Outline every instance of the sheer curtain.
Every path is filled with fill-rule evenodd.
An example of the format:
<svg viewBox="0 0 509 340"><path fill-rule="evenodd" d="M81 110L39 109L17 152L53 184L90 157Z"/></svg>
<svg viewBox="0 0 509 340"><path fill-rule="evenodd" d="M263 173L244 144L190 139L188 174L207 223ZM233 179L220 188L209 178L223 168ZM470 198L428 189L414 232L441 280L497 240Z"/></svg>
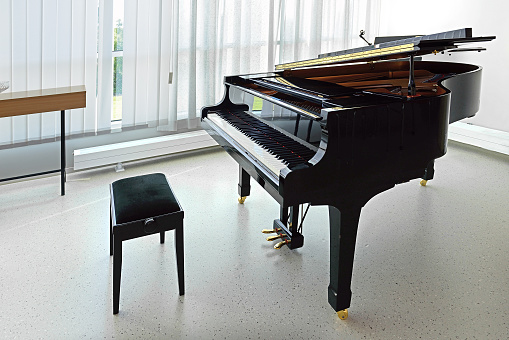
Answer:
<svg viewBox="0 0 509 340"><path fill-rule="evenodd" d="M358 46L365 44L358 36L360 30L365 29L367 40L373 40L378 31L379 0L176 0L125 0L123 126L131 126L143 124L155 126L160 130L176 131L180 128L193 128L198 126L200 107L220 102L224 91L222 83L225 75L272 71L275 64L304 59L315 58L318 54Z"/></svg>
<svg viewBox="0 0 509 340"><path fill-rule="evenodd" d="M66 134L79 134L97 131L97 125L95 108L97 19L97 1L91 0L0 0L0 81L10 81L9 91L14 92L85 84L87 89L87 109L76 109L66 112ZM4 118L0 118L0 145L30 142L46 139L52 139L60 135L60 115L57 111L48 113Z"/></svg>
<svg viewBox="0 0 509 340"><path fill-rule="evenodd" d="M367 40L372 42L378 34L379 24L380 0L334 0L328 1L280 0L282 11L280 21L281 22L279 34L280 42L277 63L283 63L317 57L321 53L326 53L366 45L359 37L360 30L365 30Z"/></svg>
<svg viewBox="0 0 509 340"><path fill-rule="evenodd" d="M279 63L313 58L322 53L363 45L363 41L357 36L361 28L366 30L368 39L372 41L378 31L379 0L124 0L123 82L122 127L126 129L137 127L156 127L164 132L199 126L199 111L201 107L219 102L223 95L223 76L228 75L271 71ZM66 134L96 133L111 128L112 76L112 0L0 0L0 80L10 80L12 91L17 91L85 84L87 89L87 108L71 111L66 118ZM0 145L54 138L59 135L59 116L56 112L0 119ZM243 98L247 103L253 98Z"/></svg>

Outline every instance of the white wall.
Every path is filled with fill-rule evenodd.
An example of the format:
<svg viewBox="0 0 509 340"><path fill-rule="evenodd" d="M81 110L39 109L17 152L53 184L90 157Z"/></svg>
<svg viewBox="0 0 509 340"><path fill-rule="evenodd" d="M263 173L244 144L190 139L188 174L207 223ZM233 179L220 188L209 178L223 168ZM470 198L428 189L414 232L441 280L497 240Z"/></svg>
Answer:
<svg viewBox="0 0 509 340"><path fill-rule="evenodd" d="M465 122L493 129L509 132L509 88L508 84L509 76L509 1L503 0L436 0L418 1L382 0L379 36L402 35L424 35L462 28L471 27L473 32L473 36L497 36L494 41L474 44L470 45L487 47L487 51L458 53L451 55L440 55L428 57L424 60L456 61L483 66L483 78L480 110L474 118L463 120Z"/></svg>

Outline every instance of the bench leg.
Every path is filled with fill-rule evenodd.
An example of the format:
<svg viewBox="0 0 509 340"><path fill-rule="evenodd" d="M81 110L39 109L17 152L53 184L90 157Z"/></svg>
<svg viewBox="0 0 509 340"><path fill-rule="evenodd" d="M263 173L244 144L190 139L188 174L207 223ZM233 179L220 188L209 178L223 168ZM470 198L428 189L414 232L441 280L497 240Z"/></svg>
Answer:
<svg viewBox="0 0 509 340"><path fill-rule="evenodd" d="M184 295L184 253L183 230L183 221L175 230L175 235L176 255L178 275L179 295Z"/></svg>
<svg viewBox="0 0 509 340"><path fill-rule="evenodd" d="M165 232L163 231L164 232L160 232L160 243L163 244L164 244L165 240Z"/></svg>
<svg viewBox="0 0 509 340"><path fill-rule="evenodd" d="M110 220L109 218L110 226L110 233L109 237L110 243L110 256L114 255L113 254L113 231L112 226L111 209L111 201L110 203Z"/></svg>
<svg viewBox="0 0 509 340"><path fill-rule="evenodd" d="M118 314L119 310L119 302L120 288L121 276L122 254L122 241L114 239L114 244L113 267L113 314Z"/></svg>

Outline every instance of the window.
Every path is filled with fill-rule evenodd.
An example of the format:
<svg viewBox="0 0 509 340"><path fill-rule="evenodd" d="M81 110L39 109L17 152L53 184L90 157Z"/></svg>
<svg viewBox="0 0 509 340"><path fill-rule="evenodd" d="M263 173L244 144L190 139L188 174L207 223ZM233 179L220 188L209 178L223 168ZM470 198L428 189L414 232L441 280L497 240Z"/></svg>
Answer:
<svg viewBox="0 0 509 340"><path fill-rule="evenodd" d="M124 0L113 0L113 48L112 52L113 64L113 100L111 121L118 121L122 120L122 91L123 69L123 34L124 12Z"/></svg>

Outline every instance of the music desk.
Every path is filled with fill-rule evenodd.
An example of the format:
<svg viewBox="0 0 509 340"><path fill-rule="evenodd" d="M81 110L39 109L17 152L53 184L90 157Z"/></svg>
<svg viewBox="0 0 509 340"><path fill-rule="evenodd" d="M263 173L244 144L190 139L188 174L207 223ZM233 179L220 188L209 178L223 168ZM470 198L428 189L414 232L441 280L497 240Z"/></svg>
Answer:
<svg viewBox="0 0 509 340"><path fill-rule="evenodd" d="M4 93L0 93L0 118L56 111L61 111L61 165L59 169L2 179L0 179L0 182L47 174L51 173L60 172L61 176L61 195L65 195L65 167L66 163L65 150L65 110L86 107L86 92L84 84L79 86L74 86L55 88L27 91Z"/></svg>

